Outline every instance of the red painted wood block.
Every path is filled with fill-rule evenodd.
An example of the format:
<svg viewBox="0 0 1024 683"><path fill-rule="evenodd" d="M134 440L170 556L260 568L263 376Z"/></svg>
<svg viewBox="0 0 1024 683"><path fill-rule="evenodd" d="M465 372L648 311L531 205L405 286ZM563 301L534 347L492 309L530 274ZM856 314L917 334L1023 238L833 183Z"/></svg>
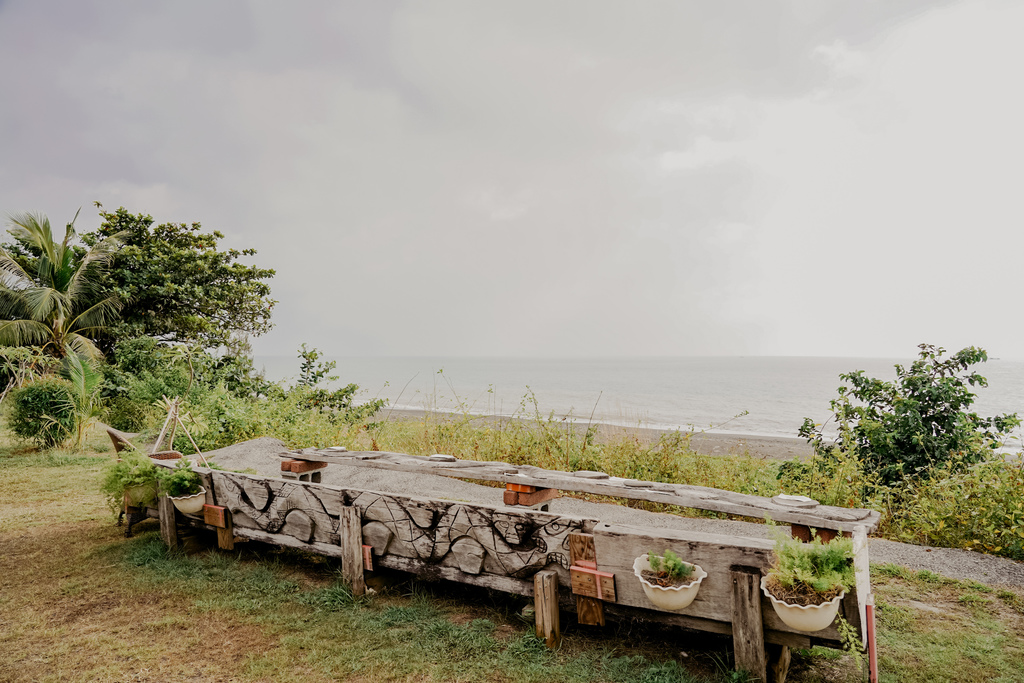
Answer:
<svg viewBox="0 0 1024 683"><path fill-rule="evenodd" d="M293 460L291 466L291 472L298 474L321 469L327 466L327 462L319 462L299 460Z"/></svg>
<svg viewBox="0 0 1024 683"><path fill-rule="evenodd" d="M592 568L575 565L570 568L571 587L574 594L611 602L616 602L615 586L613 573L599 571Z"/></svg>
<svg viewBox="0 0 1024 683"><path fill-rule="evenodd" d="M204 504L203 509L204 519L205 523L215 527L222 528L226 528L226 508L222 506Z"/></svg>
<svg viewBox="0 0 1024 683"><path fill-rule="evenodd" d="M536 505L560 497L560 491L556 489L544 488L531 493L522 492L518 494L518 504L529 506Z"/></svg>
<svg viewBox="0 0 1024 683"><path fill-rule="evenodd" d="M538 489L534 486L510 483L506 483L506 490L522 493L535 493Z"/></svg>
<svg viewBox="0 0 1024 683"><path fill-rule="evenodd" d="M281 463L281 471L290 472L298 474L321 469L327 466L327 462L319 462L291 459L284 459Z"/></svg>
<svg viewBox="0 0 1024 683"><path fill-rule="evenodd" d="M503 501L505 505L519 505L519 498L520 494L515 491L507 490L503 492Z"/></svg>
<svg viewBox="0 0 1024 683"><path fill-rule="evenodd" d="M370 545L362 545L362 551L364 570L369 571L373 571L373 562L372 555L373 547Z"/></svg>

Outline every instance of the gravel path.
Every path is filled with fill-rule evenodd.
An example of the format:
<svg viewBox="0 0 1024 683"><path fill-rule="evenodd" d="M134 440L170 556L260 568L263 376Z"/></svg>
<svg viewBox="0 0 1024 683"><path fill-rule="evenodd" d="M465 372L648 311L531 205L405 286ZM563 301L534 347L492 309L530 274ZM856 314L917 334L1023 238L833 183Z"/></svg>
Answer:
<svg viewBox="0 0 1024 683"><path fill-rule="evenodd" d="M916 570L927 570L956 579L972 579L986 584L1024 587L1024 563L964 550L918 546L871 538L869 551L872 563L892 563ZM410 473L331 464L323 472L323 484L382 492L501 506L502 490L436 475ZM552 504L553 510L566 515L598 519L604 522L707 532L723 532L741 536L766 537L770 533L766 525L746 522L683 517L634 509L620 505L561 498ZM225 468L236 470L251 468L264 475L279 476L281 453L287 449L278 439L263 437L205 454Z"/></svg>

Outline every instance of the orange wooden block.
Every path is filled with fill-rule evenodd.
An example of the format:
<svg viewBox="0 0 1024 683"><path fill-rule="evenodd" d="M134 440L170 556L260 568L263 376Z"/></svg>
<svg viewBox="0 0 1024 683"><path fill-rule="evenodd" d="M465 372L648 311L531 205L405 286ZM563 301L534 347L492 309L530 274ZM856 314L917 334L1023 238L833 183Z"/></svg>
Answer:
<svg viewBox="0 0 1024 683"><path fill-rule="evenodd" d="M518 493L518 504L521 505L531 506L551 500L560 497L560 492L556 489L544 488L532 493Z"/></svg>
<svg viewBox="0 0 1024 683"><path fill-rule="evenodd" d="M321 469L327 466L327 462L319 462L295 460L297 461L292 461L291 472L298 474Z"/></svg>
<svg viewBox="0 0 1024 683"><path fill-rule="evenodd" d="M510 483L506 483L506 490L522 493L535 493L538 489L534 486Z"/></svg>
<svg viewBox="0 0 1024 683"><path fill-rule="evenodd" d="M222 528L226 528L226 508L222 506L204 504L203 509L204 519L205 523L215 527Z"/></svg>
<svg viewBox="0 0 1024 683"><path fill-rule="evenodd" d="M616 602L615 586L613 573L599 571L588 567L570 566L571 587L574 594L611 602Z"/></svg>

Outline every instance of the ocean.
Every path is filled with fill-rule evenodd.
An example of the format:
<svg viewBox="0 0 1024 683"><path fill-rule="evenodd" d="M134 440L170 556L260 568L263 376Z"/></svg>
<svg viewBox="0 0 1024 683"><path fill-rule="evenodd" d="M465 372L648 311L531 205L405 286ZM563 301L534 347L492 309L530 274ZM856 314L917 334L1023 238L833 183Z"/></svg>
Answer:
<svg viewBox="0 0 1024 683"><path fill-rule="evenodd" d="M328 357L337 362L338 384L356 383L360 388L359 399L385 398L393 407L494 415L534 414L534 402L542 415L570 416L578 421L669 429L689 429L738 434L794 437L805 416L821 423L830 417L829 401L836 396L840 373L863 369L868 376L889 380L895 379L894 363L909 365L912 359L785 357L707 357L582 359L531 358ZM975 387L977 412L984 416L1010 412L1024 412L1024 361L990 360L975 369L989 380L988 388ZM256 368L263 368L268 380L291 383L299 373L298 357L256 356Z"/></svg>

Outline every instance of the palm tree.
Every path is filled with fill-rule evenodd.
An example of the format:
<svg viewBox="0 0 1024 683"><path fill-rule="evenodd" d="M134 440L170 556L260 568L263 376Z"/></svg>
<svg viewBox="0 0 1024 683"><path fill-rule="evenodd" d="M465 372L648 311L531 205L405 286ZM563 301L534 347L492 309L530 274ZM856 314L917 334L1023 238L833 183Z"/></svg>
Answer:
<svg viewBox="0 0 1024 683"><path fill-rule="evenodd" d="M120 243L118 234L96 244L82 255L82 248L73 244L75 218L67 225L63 242L55 242L48 218L42 214L22 213L8 216L8 232L31 253L31 257L18 259L8 249L0 248L0 344L14 346L40 346L46 353L59 357L77 354L95 359L102 355L91 337L103 331L107 322L121 309L121 300L115 295L110 295L93 304L97 295L95 274L113 255Z"/></svg>

